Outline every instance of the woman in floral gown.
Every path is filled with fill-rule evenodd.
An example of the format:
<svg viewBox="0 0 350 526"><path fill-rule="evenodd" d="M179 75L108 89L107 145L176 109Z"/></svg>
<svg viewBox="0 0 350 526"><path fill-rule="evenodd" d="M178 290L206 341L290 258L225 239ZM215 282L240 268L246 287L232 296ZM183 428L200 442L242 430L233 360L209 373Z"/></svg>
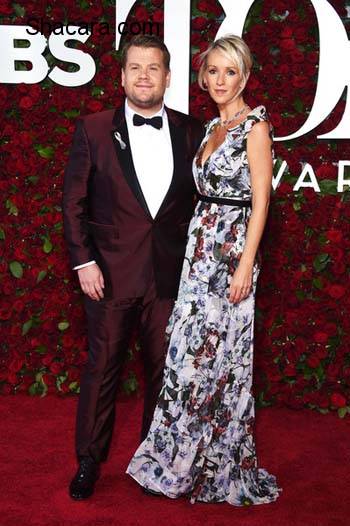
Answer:
<svg viewBox="0 0 350 526"><path fill-rule="evenodd" d="M252 395L253 339L255 293L260 266L259 245L267 215L272 175L272 130L265 107L260 105L252 109L245 104L242 93L248 78L252 63L250 52L243 40L233 35L228 35L212 43L203 55L199 76L199 84L206 89L217 104L220 115L208 123L205 136L193 162L193 171L199 198L188 232L188 241L178 295L167 329L168 350L162 388L148 435L136 451L127 469L128 473L150 492L163 494L171 498L188 495L191 501L218 502L226 501L234 506L274 502L279 495L276 478L264 469L258 468L253 434L254 420L254 399Z"/></svg>

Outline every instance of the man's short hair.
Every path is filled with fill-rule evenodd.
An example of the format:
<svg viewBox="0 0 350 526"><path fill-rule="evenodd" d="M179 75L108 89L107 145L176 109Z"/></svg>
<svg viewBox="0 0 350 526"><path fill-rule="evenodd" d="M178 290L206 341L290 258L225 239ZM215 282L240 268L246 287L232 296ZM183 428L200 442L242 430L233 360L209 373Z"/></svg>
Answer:
<svg viewBox="0 0 350 526"><path fill-rule="evenodd" d="M150 48L156 48L161 50L163 54L163 62L166 70L170 70L170 54L165 44L157 36L153 35L140 35L135 36L131 39L123 46L121 56L121 64L123 69L125 69L127 58L128 51L131 46L137 47Z"/></svg>

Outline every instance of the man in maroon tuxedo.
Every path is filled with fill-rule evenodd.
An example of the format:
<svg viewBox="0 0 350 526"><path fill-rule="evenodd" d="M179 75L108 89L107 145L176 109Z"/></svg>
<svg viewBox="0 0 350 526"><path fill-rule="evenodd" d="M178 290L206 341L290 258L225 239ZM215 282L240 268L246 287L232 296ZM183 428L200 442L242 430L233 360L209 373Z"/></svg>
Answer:
<svg viewBox="0 0 350 526"><path fill-rule="evenodd" d="M192 159L202 136L202 127L197 120L164 106L163 95L170 81L169 52L160 40L152 36L137 36L125 46L122 61L122 82L126 95L125 105L119 110L108 110L78 119L64 181L63 203L65 235L73 268L77 271L84 297L88 326L88 360L82 375L76 427L76 450L79 468L70 485L70 496L76 500L91 496L100 471L99 464L107 458L115 417L115 398L121 371L133 330L138 326L145 371L145 396L141 440L147 435L161 385L166 349L164 333L177 293L185 248L188 224L193 211L195 189L192 177Z"/></svg>

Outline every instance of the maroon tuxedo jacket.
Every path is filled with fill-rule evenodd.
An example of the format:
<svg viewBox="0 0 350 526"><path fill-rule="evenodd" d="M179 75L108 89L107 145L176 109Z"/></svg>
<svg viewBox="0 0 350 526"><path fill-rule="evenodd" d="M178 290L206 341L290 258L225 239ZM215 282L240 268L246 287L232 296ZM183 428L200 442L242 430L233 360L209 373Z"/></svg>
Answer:
<svg viewBox="0 0 350 526"><path fill-rule="evenodd" d="M156 217L152 218L138 181L133 163L124 111L124 107L120 110L108 110L83 117L78 119L64 179L63 204L64 231L73 267L94 259L100 267L105 279L105 299L139 297L143 295L152 275L154 276L159 297L172 298L176 297L183 260L189 221L193 212L195 191L192 175L192 160L203 134L202 125L195 119L166 107L173 150L174 168L171 184ZM118 133L126 147L122 148L114 133ZM150 150L149 155L156 158L157 152ZM163 174L155 172L153 177L158 178Z"/></svg>

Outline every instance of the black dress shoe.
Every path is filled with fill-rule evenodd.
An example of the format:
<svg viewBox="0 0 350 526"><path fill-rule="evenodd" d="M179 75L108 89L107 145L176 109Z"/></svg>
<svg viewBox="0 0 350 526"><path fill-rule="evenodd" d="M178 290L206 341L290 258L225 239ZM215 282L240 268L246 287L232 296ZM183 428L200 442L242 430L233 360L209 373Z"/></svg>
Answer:
<svg viewBox="0 0 350 526"><path fill-rule="evenodd" d="M69 489L69 493L71 498L75 500L81 500L86 499L92 495L94 491L94 486L100 475L100 468L99 464L95 462L91 457L85 457L80 460L79 467L75 475L70 484Z"/></svg>
<svg viewBox="0 0 350 526"><path fill-rule="evenodd" d="M157 496L162 496L165 495L161 492L158 492L149 488L143 487L143 492L148 495Z"/></svg>

